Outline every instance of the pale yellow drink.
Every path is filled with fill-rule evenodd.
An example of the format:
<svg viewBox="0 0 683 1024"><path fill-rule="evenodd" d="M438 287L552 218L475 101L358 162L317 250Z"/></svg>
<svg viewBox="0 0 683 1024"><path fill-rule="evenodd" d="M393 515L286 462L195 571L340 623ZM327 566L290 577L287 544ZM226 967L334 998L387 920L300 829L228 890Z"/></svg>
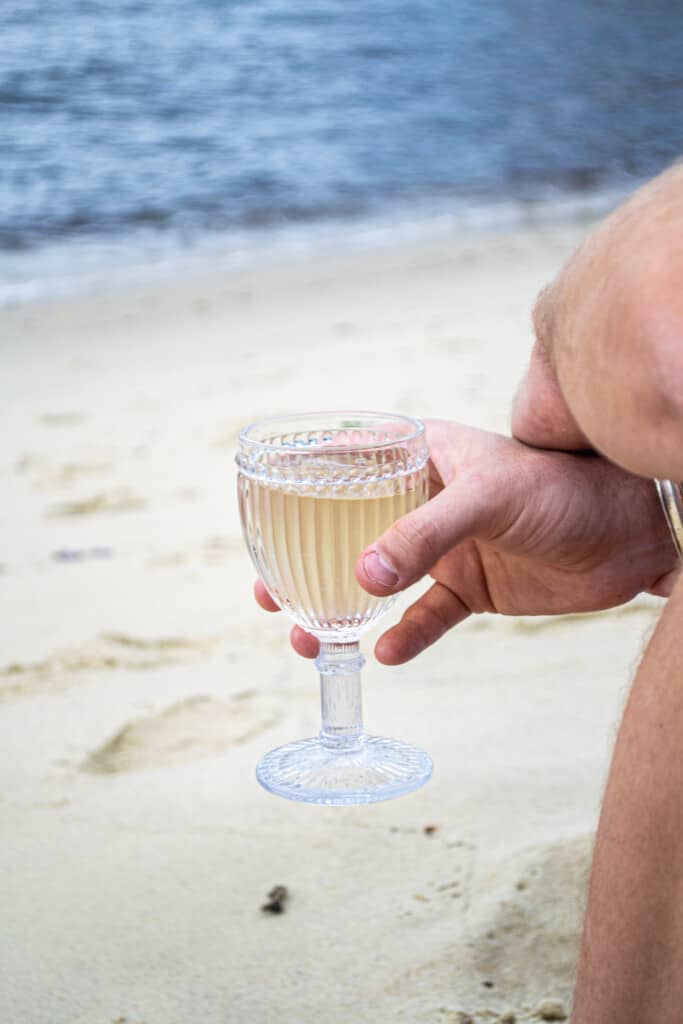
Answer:
<svg viewBox="0 0 683 1024"><path fill-rule="evenodd" d="M399 518L422 504L427 498L427 470L423 469L418 472L353 488L333 486L302 493L294 489L285 489L252 480L243 482L241 496L247 540L258 569L272 595L305 627L332 632L367 625L386 607L386 600L367 594L356 581L354 569L357 556Z"/></svg>

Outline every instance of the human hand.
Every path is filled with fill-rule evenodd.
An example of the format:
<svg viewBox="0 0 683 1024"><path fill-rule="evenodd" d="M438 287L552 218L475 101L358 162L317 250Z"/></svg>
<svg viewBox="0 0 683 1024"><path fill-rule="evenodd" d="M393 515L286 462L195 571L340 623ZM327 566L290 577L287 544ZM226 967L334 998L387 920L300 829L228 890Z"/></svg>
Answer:
<svg viewBox="0 0 683 1024"><path fill-rule="evenodd" d="M472 613L495 612L512 615L553 614L599 610L621 604L643 590L657 592L676 565L676 557L653 483L632 475L593 454L574 455L533 449L514 440L444 420L427 422L432 497L427 504L403 517L357 558L356 573L359 583L370 593L384 597L399 592L428 573L436 582L405 611L401 621L381 636L375 649L378 661L397 665L411 659ZM303 656L315 657L318 647L316 639L295 625L291 644ZM261 606L273 612L277 607L259 580L254 593Z"/></svg>

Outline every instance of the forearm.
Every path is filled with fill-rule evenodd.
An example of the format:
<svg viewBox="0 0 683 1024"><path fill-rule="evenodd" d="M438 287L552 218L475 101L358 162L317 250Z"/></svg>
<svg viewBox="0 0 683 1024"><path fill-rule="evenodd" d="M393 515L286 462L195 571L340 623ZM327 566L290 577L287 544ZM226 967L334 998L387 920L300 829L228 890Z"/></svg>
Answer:
<svg viewBox="0 0 683 1024"><path fill-rule="evenodd" d="M564 397L581 430L598 450L629 470L642 475L683 479L683 222L683 166L676 166L643 188L594 231L538 302L535 320L539 342L546 347Z"/></svg>
<svg viewBox="0 0 683 1024"><path fill-rule="evenodd" d="M680 655L680 639L683 622L683 584L679 582L665 609L639 668L621 725L606 790L596 844L573 1017L574 1024L620 1024L624 1021L655 1021L659 1024L679 1024L683 1002L683 679Z"/></svg>

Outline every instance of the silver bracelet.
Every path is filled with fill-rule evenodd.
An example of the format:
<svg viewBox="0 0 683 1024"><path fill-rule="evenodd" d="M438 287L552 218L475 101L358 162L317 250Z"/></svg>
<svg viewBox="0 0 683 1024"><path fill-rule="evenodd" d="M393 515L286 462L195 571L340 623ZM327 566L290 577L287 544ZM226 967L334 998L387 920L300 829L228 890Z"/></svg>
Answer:
<svg viewBox="0 0 683 1024"><path fill-rule="evenodd" d="M669 480L654 479L662 507L668 523L675 548L678 554L679 558L683 558L683 485Z"/></svg>

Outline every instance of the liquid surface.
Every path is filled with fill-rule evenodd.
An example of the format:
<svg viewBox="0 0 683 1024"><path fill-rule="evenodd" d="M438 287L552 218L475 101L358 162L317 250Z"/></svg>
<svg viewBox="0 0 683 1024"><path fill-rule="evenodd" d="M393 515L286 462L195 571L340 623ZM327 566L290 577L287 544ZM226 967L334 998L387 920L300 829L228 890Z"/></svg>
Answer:
<svg viewBox="0 0 683 1024"><path fill-rule="evenodd" d="M427 473L424 469L415 474L364 486L363 494L349 496L347 488L333 487L321 493L301 494L241 478L240 487L243 519L249 550L261 576L272 595L299 624L318 634L359 631L384 612L392 600L368 595L356 581L354 567L358 555L398 519L424 502L427 496Z"/></svg>

